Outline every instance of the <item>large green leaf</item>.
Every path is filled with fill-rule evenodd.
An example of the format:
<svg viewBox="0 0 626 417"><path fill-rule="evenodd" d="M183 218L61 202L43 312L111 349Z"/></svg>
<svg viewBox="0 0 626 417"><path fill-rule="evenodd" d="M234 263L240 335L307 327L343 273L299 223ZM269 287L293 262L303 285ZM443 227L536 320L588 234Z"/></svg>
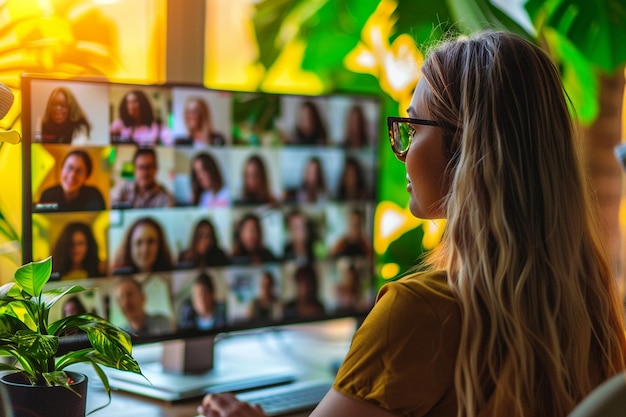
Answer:
<svg viewBox="0 0 626 417"><path fill-rule="evenodd" d="M50 309L57 301L67 294L71 294L86 291L86 288L78 285L71 285L73 286L62 288L57 288L49 290L43 293L41 299L46 309Z"/></svg>
<svg viewBox="0 0 626 417"><path fill-rule="evenodd" d="M52 269L52 261L51 256L41 261L32 262L19 267L15 273L15 280L22 290L23 291L32 297L36 297L40 295L44 286L49 280Z"/></svg>
<svg viewBox="0 0 626 417"><path fill-rule="evenodd" d="M13 335L20 330L30 330L22 321L17 318L7 314L0 314L0 338L2 338Z"/></svg>
<svg viewBox="0 0 626 417"><path fill-rule="evenodd" d="M397 19L395 27L397 35L402 34L408 34L414 38L418 45L425 45L434 40L438 39L444 34L458 29L455 24L446 1L414 0L399 0L394 17Z"/></svg>
<svg viewBox="0 0 626 417"><path fill-rule="evenodd" d="M611 72L620 67L626 65L626 7L624 0L528 0L525 7L538 32L542 31L544 26L552 27L571 42L589 61L606 71Z"/></svg>
<svg viewBox="0 0 626 417"><path fill-rule="evenodd" d="M488 0L447 0L451 13L461 29L462 33L471 33L489 28L499 30L504 30L514 33L531 41L532 37L524 28L508 15L494 5Z"/></svg>
<svg viewBox="0 0 626 417"><path fill-rule="evenodd" d="M378 1L356 0L327 0L314 16L304 21L299 34L306 42L306 50L302 65L303 69L315 72L325 78L333 75L338 69L343 68L343 61L345 57L357 44L361 37L362 28L376 8Z"/></svg>
<svg viewBox="0 0 626 417"><path fill-rule="evenodd" d="M58 349L58 337L50 335L45 335L34 332L31 330L18 330L13 337L19 351L25 353L23 354L39 358L41 360L54 356Z"/></svg>

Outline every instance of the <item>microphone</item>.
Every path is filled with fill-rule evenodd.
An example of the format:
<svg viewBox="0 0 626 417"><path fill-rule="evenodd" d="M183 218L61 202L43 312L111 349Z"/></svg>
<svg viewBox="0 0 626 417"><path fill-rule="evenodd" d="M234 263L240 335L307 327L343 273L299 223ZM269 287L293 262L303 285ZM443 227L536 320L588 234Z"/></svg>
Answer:
<svg viewBox="0 0 626 417"><path fill-rule="evenodd" d="M10 88L0 82L0 119L2 119L7 115L11 108L14 102L14 95ZM19 133L14 130L4 131L0 130L0 141L16 144L21 141L21 137Z"/></svg>

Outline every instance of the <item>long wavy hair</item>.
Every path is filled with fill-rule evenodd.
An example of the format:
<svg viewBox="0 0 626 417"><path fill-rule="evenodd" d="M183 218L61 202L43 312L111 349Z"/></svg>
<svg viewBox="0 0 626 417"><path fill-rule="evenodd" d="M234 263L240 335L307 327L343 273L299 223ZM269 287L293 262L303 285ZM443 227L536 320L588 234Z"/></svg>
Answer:
<svg viewBox="0 0 626 417"><path fill-rule="evenodd" d="M616 286L598 230L595 202L582 169L574 130L558 71L545 53L537 47L515 35L497 32L484 32L468 39L445 43L430 53L422 68L423 79L429 86L425 101L432 117L441 123L445 149L449 156L448 174L450 190L443 202L448 221L442 244L427 261L431 266L448 270L449 285L459 301L462 315L462 331L455 371L455 385L458 403L458 416L475 417L485 408L494 411L489 415L526 416L564 416L599 383L626 367L626 346L623 310L618 299Z"/></svg>

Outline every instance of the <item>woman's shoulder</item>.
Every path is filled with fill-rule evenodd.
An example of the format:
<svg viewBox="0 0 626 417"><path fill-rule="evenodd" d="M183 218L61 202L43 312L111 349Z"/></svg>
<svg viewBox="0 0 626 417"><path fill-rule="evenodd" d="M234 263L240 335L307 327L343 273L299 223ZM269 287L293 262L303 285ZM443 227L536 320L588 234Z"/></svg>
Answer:
<svg viewBox="0 0 626 417"><path fill-rule="evenodd" d="M390 282L383 285L380 290L377 298L379 299L388 293L404 294L413 298L419 298L423 301L431 305L435 302L449 304L458 304L447 281L447 275L446 271L437 270L433 271L424 271L412 273Z"/></svg>

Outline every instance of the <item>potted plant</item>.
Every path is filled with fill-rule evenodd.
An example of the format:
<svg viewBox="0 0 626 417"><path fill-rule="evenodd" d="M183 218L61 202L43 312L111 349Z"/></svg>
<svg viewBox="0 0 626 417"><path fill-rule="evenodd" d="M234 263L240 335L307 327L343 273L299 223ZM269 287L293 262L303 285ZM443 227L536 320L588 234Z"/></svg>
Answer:
<svg viewBox="0 0 626 417"><path fill-rule="evenodd" d="M61 411L64 416L85 416L86 392L86 375L65 370L68 366L78 363L90 363L101 380L109 397L109 402L98 409L107 406L111 401L109 381L101 366L142 374L139 365L131 355L132 345L128 333L106 320L93 314L82 314L65 317L49 323L49 313L52 306L64 296L86 290L83 286L75 285L43 291L52 269L52 261L49 257L44 260L23 265L16 270L14 282L0 286L0 356L10 356L16 360L15 366L0 363L0 371L11 371L0 378L9 394L15 416L49 415ZM89 340L85 348L58 355L59 337L78 328ZM61 401L58 409L49 401ZM66 401L76 401L77 405L69 406Z"/></svg>

